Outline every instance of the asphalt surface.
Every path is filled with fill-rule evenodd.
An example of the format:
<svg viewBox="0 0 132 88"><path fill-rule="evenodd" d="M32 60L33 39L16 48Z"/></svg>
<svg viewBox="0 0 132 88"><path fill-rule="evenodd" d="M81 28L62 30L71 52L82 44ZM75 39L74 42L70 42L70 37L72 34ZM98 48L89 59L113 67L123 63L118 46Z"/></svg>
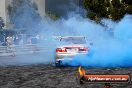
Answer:
<svg viewBox="0 0 132 88"><path fill-rule="evenodd" d="M89 84L87 83L82 85L78 84L77 80L76 79L78 73L77 68L79 67L55 67L53 63L54 63L54 57L53 55L51 56L52 53L47 52L47 54L39 53L15 56L15 57L10 56L6 57L0 57L0 88L103 88L104 84ZM131 78L132 76L132 68L108 68L86 68L87 73L90 74L131 74ZM113 87L111 88L132 88L132 84L131 82L127 84L112 84ZM49 59L44 59L46 58L51 58Z"/></svg>
<svg viewBox="0 0 132 88"><path fill-rule="evenodd" d="M36 53L24 54L12 56L5 56L1 57L0 55L0 66L6 66L10 65L14 66L18 65L16 66L20 65L19 66L25 65L40 64L47 64L48 63L49 64L54 63L54 59L55 61L53 52L42 52L40 53Z"/></svg>
<svg viewBox="0 0 132 88"><path fill-rule="evenodd" d="M40 64L38 65L33 65L15 66L1 66L0 69L0 88L103 88L104 84L89 84L87 83L83 85L78 84L77 79L76 81L76 77L78 70L77 72L77 67L56 67L52 65L48 65ZM117 74L115 73L120 74L132 74L132 68L114 68L110 69L102 68L88 68L86 69L87 73L102 74ZM132 86L131 82L128 84L112 84L113 87L111 88L132 88Z"/></svg>

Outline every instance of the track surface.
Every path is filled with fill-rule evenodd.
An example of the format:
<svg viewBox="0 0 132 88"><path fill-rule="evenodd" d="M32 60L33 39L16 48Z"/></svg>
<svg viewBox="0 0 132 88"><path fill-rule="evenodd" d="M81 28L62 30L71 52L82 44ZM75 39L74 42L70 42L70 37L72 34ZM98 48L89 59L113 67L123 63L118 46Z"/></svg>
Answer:
<svg viewBox="0 0 132 88"><path fill-rule="evenodd" d="M88 84L80 85L76 82L76 78L77 68L67 67L60 67L62 68L55 67L51 65L44 65L40 64L42 65L34 65L16 66L11 66L5 67L1 66L0 69L0 88L103 88L103 84ZM131 73L132 75L132 68L119 68L107 69L93 68L89 68L91 69L86 69L87 71L87 73L101 73L99 74L110 73L115 74L115 73L119 74L120 73ZM132 88L132 84L131 83L129 84L113 84L113 87L111 88Z"/></svg>
<svg viewBox="0 0 132 88"><path fill-rule="evenodd" d="M54 62L53 56L51 56L52 53L47 52L47 54L43 53L31 54L23 55L12 57L0 57L0 88L103 88L104 85L102 84L89 84L79 85L76 80L77 68L69 67L61 67L61 68L53 66L54 65L50 64ZM115 68L111 69L101 68L88 68L90 69L86 69L87 73L96 74L118 74L132 74L132 68ZM113 87L111 88L132 88L132 84L131 83L129 84L113 84ZM43 59L45 58L51 58L49 59ZM48 64L50 65L46 65L46 63L50 63Z"/></svg>

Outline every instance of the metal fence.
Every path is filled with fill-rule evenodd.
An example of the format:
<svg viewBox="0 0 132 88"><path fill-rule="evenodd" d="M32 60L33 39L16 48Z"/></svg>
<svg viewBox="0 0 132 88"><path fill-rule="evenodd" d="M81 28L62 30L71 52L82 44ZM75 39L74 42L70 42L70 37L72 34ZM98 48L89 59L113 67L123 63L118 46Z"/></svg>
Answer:
<svg viewBox="0 0 132 88"><path fill-rule="evenodd" d="M26 45L16 45L4 46L0 46L0 56L13 56L21 54L35 53L41 52L45 52L48 51L49 48L48 47L44 45L32 44L28 44Z"/></svg>

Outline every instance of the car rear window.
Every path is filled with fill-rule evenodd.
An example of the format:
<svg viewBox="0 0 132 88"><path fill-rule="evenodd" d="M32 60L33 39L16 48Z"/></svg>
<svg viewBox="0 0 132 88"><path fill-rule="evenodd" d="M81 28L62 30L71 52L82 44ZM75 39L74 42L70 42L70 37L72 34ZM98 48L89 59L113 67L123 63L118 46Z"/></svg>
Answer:
<svg viewBox="0 0 132 88"><path fill-rule="evenodd" d="M78 38L74 37L70 37L66 38L61 38L60 41L64 43L69 43L72 44L70 43L75 44L85 44L86 42L84 37L76 37Z"/></svg>

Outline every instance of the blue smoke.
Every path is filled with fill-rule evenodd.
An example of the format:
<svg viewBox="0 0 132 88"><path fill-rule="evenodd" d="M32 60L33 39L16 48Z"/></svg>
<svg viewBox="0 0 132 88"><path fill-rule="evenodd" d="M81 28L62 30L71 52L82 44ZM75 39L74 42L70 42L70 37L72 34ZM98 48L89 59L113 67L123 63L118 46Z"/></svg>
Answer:
<svg viewBox="0 0 132 88"><path fill-rule="evenodd" d="M95 24L88 21L86 23L85 21L86 25L88 31L87 32L83 31L86 33L85 36L92 38L93 45L91 46L88 45L89 48L90 46L90 50L88 54L86 55L79 55L75 56L71 62L67 63L67 61L64 61L64 63L66 63L71 66L78 66L95 67L131 67L132 65L132 28L132 16L128 15L126 15L120 22L116 23L115 27L110 28L114 30L114 36L112 37L108 37L104 31L95 31L99 29L100 30L101 26ZM80 23L79 27L80 27L83 25L83 28L85 24L83 24L81 25ZM79 29L82 31L84 30ZM94 29L92 28L93 26L94 28ZM92 23L92 27L91 25ZM90 31L90 35L89 33ZM90 24L87 24L88 23ZM105 28L104 29L102 28L104 30Z"/></svg>
<svg viewBox="0 0 132 88"><path fill-rule="evenodd" d="M101 21L102 25L96 23L88 19L86 19L76 14L73 15L73 13L69 14L69 18L68 19L60 18L59 20L55 21L52 20L48 18L42 19L40 17L38 13L37 15L37 11L29 2L29 0L20 0L23 1L23 2L19 8L17 8L15 12L11 14L12 18L11 20L14 24L16 28L25 28L30 29L32 30L28 30L31 34L35 29L39 30L39 34L43 35L43 37L48 40L46 40L42 41L45 42L42 44L47 44L47 46L45 45L49 50L46 51L49 53L49 56L53 56L56 52L52 53L51 52L54 51L58 42L53 41L49 39L50 37L55 36L61 36L78 35L82 35L86 37L87 37L87 45L90 49L89 53L86 55L79 55L74 57L72 62L71 60L69 64L69 65L74 66L78 66L99 67L127 67L132 66L132 28L132 24L131 26L132 20L132 16L128 15L125 16L121 21L117 23L112 21L108 19L104 19ZM47 53L44 53L45 56L43 60L49 58L48 56L47 58ZM93 44L91 47L88 42L92 42ZM112 36L110 33L111 29L113 31ZM41 55L37 57L41 58ZM64 61L65 64L68 61ZM54 57L51 59L54 60ZM15 10L15 5L14 8Z"/></svg>

